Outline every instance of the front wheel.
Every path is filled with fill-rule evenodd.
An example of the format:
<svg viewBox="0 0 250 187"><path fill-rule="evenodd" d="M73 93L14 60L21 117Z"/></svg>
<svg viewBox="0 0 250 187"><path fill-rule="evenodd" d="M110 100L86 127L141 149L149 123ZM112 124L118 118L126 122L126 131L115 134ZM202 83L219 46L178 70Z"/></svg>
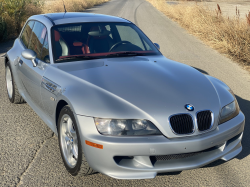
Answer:
<svg viewBox="0 0 250 187"><path fill-rule="evenodd" d="M10 62L7 62L5 70L5 75L6 85L8 97L11 103L18 104L25 103L25 101L20 94L14 80L13 75L10 64L8 63Z"/></svg>
<svg viewBox="0 0 250 187"><path fill-rule="evenodd" d="M90 167L89 166L83 153L79 134L74 115L72 111L69 106L65 106L61 111L59 116L58 123L58 133L60 150L63 161L66 168L71 175L75 176L79 174L84 175L88 175L94 173L94 170Z"/></svg>

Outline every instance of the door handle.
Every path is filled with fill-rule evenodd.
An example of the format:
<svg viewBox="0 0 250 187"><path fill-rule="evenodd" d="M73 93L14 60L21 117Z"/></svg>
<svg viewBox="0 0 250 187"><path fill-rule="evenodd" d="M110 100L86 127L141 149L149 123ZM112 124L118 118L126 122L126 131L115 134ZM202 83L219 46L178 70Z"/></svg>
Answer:
<svg viewBox="0 0 250 187"><path fill-rule="evenodd" d="M19 66L22 66L23 62L20 58L19 62Z"/></svg>

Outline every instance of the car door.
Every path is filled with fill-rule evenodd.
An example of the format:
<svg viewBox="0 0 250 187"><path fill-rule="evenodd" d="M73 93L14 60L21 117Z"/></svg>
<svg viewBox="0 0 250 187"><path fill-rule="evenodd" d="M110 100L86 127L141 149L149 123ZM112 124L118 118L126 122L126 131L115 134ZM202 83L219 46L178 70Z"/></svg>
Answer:
<svg viewBox="0 0 250 187"><path fill-rule="evenodd" d="M30 34L30 37L29 42L23 40L23 44L26 44L26 48L30 49L36 52L37 56L36 63L37 61L37 65L38 66L34 67L31 60L25 59L21 54L20 57L18 69L19 78L20 78L27 97L28 98L37 106L41 108L43 107L41 100L41 83L43 75L46 69L46 67L45 69L46 63L43 61L49 61L48 52L47 31L46 27L41 23L37 21L35 21L32 31Z"/></svg>

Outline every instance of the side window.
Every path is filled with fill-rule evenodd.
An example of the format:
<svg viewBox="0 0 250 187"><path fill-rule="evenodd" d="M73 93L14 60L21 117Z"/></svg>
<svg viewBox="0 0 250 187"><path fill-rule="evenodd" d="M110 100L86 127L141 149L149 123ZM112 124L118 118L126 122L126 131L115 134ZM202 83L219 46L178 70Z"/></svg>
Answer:
<svg viewBox="0 0 250 187"><path fill-rule="evenodd" d="M147 51L148 50L152 50L152 48L148 45L147 41L146 43L144 39L143 41L145 45Z"/></svg>
<svg viewBox="0 0 250 187"><path fill-rule="evenodd" d="M41 23L36 21L32 31L31 40L29 44L29 47L28 48L36 52L37 56L37 58L41 59L41 51L43 46L43 42L44 43L47 31L45 26Z"/></svg>
<svg viewBox="0 0 250 187"><path fill-rule="evenodd" d="M116 26L120 36L122 42L123 41L128 41L135 45L139 46L141 49L145 50L144 46L142 42L142 41L137 33L133 28L126 26L120 25L118 25Z"/></svg>
<svg viewBox="0 0 250 187"><path fill-rule="evenodd" d="M46 34L46 36L43 47L42 46L41 56L41 60L47 63L50 63L49 52L48 38L48 34Z"/></svg>
<svg viewBox="0 0 250 187"><path fill-rule="evenodd" d="M29 21L26 25L21 36L21 39L26 48L28 48L29 42L32 32L33 27L34 25L34 21Z"/></svg>

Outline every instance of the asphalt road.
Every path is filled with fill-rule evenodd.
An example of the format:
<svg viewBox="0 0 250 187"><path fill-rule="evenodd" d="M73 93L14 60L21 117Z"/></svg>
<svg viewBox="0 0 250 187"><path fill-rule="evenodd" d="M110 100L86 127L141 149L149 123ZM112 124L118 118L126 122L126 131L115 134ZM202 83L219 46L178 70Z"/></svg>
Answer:
<svg viewBox="0 0 250 187"><path fill-rule="evenodd" d="M159 175L155 179L139 180L120 180L114 179L99 173L85 177L73 177L68 174L63 165L59 150L57 137L53 133L33 111L27 104L18 105L10 104L7 98L5 85L4 72L4 62L0 58L0 167L0 186L104 186L114 186L118 185L125 186L214 186L249 186L250 180L250 129L249 125L250 111L250 75L238 65L222 55L211 49L159 12L147 2L143 0L113 0L105 4L86 11L91 12L107 14L123 17L132 21L138 25L149 37L154 42L160 44L162 53L169 58L187 64L196 68L202 72L218 78L228 84L235 93L241 108L246 116L246 122L245 133L243 139L243 152L235 158L228 162L218 161L202 168L174 173L167 173ZM11 47L12 42L0 44L0 54L5 52Z"/></svg>

